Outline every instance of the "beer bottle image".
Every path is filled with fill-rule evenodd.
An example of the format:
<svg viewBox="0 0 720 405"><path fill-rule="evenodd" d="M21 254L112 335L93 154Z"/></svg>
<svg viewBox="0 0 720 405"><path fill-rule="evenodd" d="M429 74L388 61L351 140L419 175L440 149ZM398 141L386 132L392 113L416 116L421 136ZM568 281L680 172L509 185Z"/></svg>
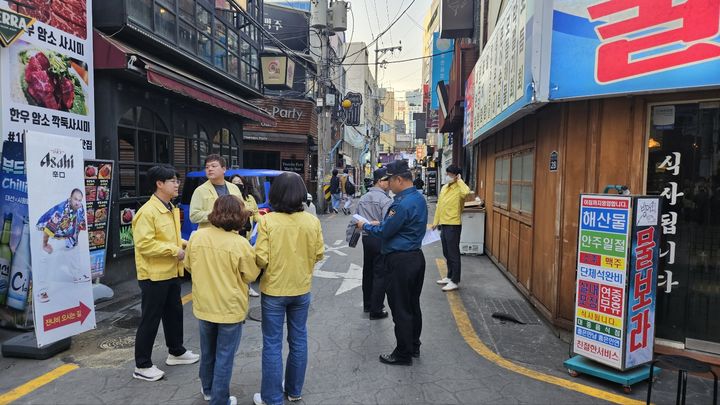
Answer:
<svg viewBox="0 0 720 405"><path fill-rule="evenodd" d="M6 302L8 307L21 311L25 309L27 303L27 299L31 270L30 241L30 236L28 218L25 217L21 238L14 256L11 267L9 289Z"/></svg>
<svg viewBox="0 0 720 405"><path fill-rule="evenodd" d="M13 214L11 213L7 213L4 218L4 222L0 239L0 305L5 303L9 288L9 282L12 258L12 252L9 246Z"/></svg>

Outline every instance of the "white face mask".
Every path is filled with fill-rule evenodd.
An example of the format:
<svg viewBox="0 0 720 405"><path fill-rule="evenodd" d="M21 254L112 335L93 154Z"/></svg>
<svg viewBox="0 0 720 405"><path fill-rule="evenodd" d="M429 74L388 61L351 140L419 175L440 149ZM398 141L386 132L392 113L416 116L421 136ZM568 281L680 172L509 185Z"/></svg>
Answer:
<svg viewBox="0 0 720 405"><path fill-rule="evenodd" d="M445 177L445 183L451 183L455 181L455 177L454 177L447 175Z"/></svg>

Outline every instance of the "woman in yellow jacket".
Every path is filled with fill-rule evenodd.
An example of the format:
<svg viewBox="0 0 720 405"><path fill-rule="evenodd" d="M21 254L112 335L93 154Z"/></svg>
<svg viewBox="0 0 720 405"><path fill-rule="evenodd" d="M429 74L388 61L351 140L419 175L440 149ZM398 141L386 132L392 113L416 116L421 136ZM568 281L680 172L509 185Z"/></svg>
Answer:
<svg viewBox="0 0 720 405"><path fill-rule="evenodd" d="M249 221L249 226L244 228L252 230L255 225L259 222L260 216L257 203L254 197L250 192L251 185L247 182L247 180L236 174L231 177L231 182L237 186L241 193L245 205L245 209L249 211L251 214ZM249 290L249 295L252 297L259 297L260 295L250 285ZM245 232L245 236L249 241L251 233L252 232Z"/></svg>
<svg viewBox="0 0 720 405"><path fill-rule="evenodd" d="M285 379L284 389L289 401L295 401L301 399L307 364L307 320L310 301L312 275L315 264L324 257L324 245L320 221L311 214L304 212L304 203L308 194L302 178L296 173L286 172L276 177L270 190L269 199L273 212L264 215L258 226L258 234L255 246L256 264L265 270L260 280L263 336L261 392L255 394L253 400L255 404L283 404L283 375ZM282 351L283 343L283 326L286 315L289 350L286 364L287 370L283 373Z"/></svg>
<svg viewBox="0 0 720 405"><path fill-rule="evenodd" d="M193 313L199 320L201 354L200 365L201 392L205 400L209 400L214 405L237 404L237 398L228 395L234 357L240 342L243 324L248 311L248 284L256 279L259 274L259 270L255 263L255 255L248 241L238 234L250 215L238 196L228 195L217 198L208 219L212 226L199 229L192 234L187 246L185 261L185 268L192 273Z"/></svg>

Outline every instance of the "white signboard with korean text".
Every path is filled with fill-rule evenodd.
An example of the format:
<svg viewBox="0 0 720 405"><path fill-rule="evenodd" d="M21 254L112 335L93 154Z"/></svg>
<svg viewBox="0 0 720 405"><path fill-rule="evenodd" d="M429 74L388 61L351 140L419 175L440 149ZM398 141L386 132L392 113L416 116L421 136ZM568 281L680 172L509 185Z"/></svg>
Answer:
<svg viewBox="0 0 720 405"><path fill-rule="evenodd" d="M21 3L0 1L0 7L33 17L37 20L9 47L0 49L0 95L2 99L1 109L3 138L7 140L22 140L24 132L35 131L62 135L82 140L85 160L95 158L94 125L94 85L91 9L91 0L25 0Z"/></svg>
<svg viewBox="0 0 720 405"><path fill-rule="evenodd" d="M40 347L94 328L96 324L91 279L83 158L83 143L80 139L37 132L28 132L25 142L26 164L28 183L28 199L31 261L32 265L32 288L36 337Z"/></svg>

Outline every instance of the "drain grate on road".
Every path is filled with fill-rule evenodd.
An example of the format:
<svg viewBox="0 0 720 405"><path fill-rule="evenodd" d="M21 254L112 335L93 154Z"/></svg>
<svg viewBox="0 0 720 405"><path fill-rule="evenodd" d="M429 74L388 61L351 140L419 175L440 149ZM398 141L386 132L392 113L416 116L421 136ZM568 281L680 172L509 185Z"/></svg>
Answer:
<svg viewBox="0 0 720 405"><path fill-rule="evenodd" d="M106 350L113 350L134 347L135 343L135 335L130 335L128 336L124 336L111 338L103 340L99 345L99 348Z"/></svg>
<svg viewBox="0 0 720 405"><path fill-rule="evenodd" d="M509 315L526 324L540 324L540 320L528 303L523 300L507 299L483 299L479 301L480 310L489 315L496 313L501 313ZM495 319L495 322L502 322L502 321Z"/></svg>

